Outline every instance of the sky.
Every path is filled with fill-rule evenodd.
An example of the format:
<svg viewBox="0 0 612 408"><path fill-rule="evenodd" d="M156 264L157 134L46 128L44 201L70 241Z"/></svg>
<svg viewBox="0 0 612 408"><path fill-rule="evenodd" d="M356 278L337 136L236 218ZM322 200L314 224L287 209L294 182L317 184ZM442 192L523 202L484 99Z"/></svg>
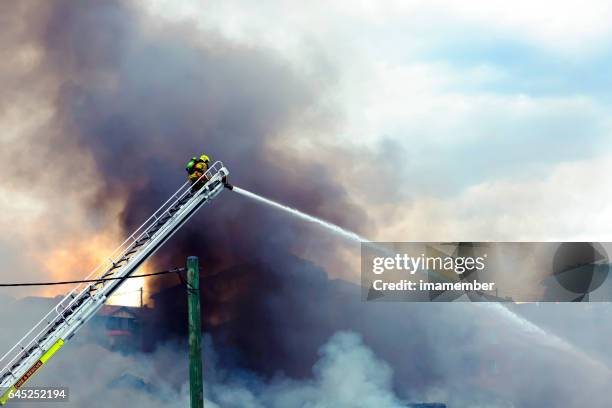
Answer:
<svg viewBox="0 0 612 408"><path fill-rule="evenodd" d="M353 178L356 173L334 168L334 156L325 157L324 164L335 170L358 200L366 203L376 222L369 235L377 240L610 240L611 188L603 181L609 172L612 147L609 98L612 30L607 23L611 12L605 1L532 2L476 1L409 1L311 2L299 5L279 1L251 2L217 1L204 11L197 1L175 2L156 0L149 12L174 21L192 20L202 30L216 30L239 42L275 49L303 73L328 81L325 101L335 117L336 133L310 137L300 146L316 155L326 156L317 140L362 148L364 172L385 174L385 181L366 187Z"/></svg>

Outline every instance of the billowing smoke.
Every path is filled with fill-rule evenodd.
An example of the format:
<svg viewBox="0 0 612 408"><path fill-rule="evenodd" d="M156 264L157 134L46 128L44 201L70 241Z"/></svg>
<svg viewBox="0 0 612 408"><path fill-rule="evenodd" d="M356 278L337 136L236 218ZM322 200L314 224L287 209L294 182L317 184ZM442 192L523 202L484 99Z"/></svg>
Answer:
<svg viewBox="0 0 612 408"><path fill-rule="evenodd" d="M15 76L10 90L33 99L49 100L48 115L36 131L9 141L5 153L9 177L17 190L23 180L44 191L43 197L78 198L78 204L86 203L88 222L95 231L103 230L120 202L120 227L126 232L138 225L185 180L184 164L190 157L205 152L215 160L223 160L236 183L356 229L368 224L366 215L349 202L342 187L334 182L332 171L315 157L300 158L300 146L307 135L323 131L333 113L319 102L330 79L300 74L297 69L271 52L229 42L213 32L203 32L188 25L165 24L146 15L129 2L78 3L63 1L42 7L24 2L13 22L5 12L6 30L16 32L6 60L25 58L27 71ZM211 272L223 264L252 259L271 252L317 253L321 259L329 259L335 245L323 235L309 238L299 224L282 221L283 217L228 195L191 223L153 261L160 266L183 264L186 254L198 254ZM42 158L48 171L41 177L31 162ZM6 90L2 102L8 106L12 95ZM20 89L23 83L34 89Z"/></svg>
<svg viewBox="0 0 612 408"><path fill-rule="evenodd" d="M278 371L272 376L246 369L236 357L240 349L228 352L227 347L213 347L213 341L206 341L204 357L206 397L223 407L300 407L307 403L323 407L402 407L401 401L443 401L453 407L531 407L552 406L579 407L589 400L589 406L606 407L608 403L606 390L610 381L610 360L606 340L610 334L611 319L606 305L543 305L529 314L592 353L600 360L589 360L569 350L547 344L547 340L529 331L517 330L486 307L469 304L364 304L350 301L351 288L340 282L331 283L307 273L299 282L312 286L302 295L311 297L315 290L325 290L319 303L304 313L294 316L288 314L275 328L288 336L283 349L276 349L274 354L264 354L264 358L295 362L301 359L307 342L318 334L322 340L314 355L314 362L303 379ZM122 355L79 341L78 335L37 377L36 384L69 386L71 395L71 406L126 401L135 406L184 405L186 400L187 345L184 340L175 340L161 345L151 354ZM30 313L22 304L2 304L0 315L5 323L10 317L6 311L19 310ZM327 338L322 332L339 326L352 327L354 332L336 333ZM579 321L585 311L575 306L590 306L596 319ZM285 294L284 305L291 305L290 298L298 293L297 289ZM297 306L306 307L308 303L299 298L294 300ZM252 333L250 339L262 338L261 334ZM598 333L594 338L583 333Z"/></svg>
<svg viewBox="0 0 612 408"><path fill-rule="evenodd" d="M205 152L228 165L234 183L367 235L368 214L350 199L334 176L334 166L348 172L353 163L323 163L313 149L333 127L334 112L323 102L336 73L321 68L312 76L265 48L247 47L186 24L169 24L149 16L131 3L113 0L101 2L24 2L0 5L5 62L0 71L7 84L0 99L4 123L14 124L2 152L3 188L14 194L33 188L38 200L54 208L23 236L36 237L42 228L46 239L28 239L28 254L44 253L59 242L99 242L93 239L111 230L117 237L138 225L185 179L184 164L191 156ZM396 407L403 400L447 401L453 407L520 407L565 406L605 406L610 373L605 365L545 342L541 337L503 321L485 308L467 304L431 305L361 303L357 286L328 277L343 275L336 251L338 243L322 233L226 192L188 224L152 261L157 269L182 265L187 255L198 255L203 263L205 328L212 336L206 359L207 394L222 407L298 406L345 407ZM153 354L131 357L78 345L68 346L40 381L56 378L71 385L78 403L105 394L104 404L154 406L177 400L184 406L186 373L179 340L185 329L184 303L182 288L173 289L160 281L148 288L157 293L156 305L166 336ZM574 317L571 324L555 329L564 334L584 329ZM80 266L69 255L58 257L60 265ZM10 107L16 102L23 106L17 115ZM549 320L556 312L549 310L545 314ZM65 227L60 219L73 220ZM611 326L609 317L601 325Z"/></svg>
<svg viewBox="0 0 612 408"><path fill-rule="evenodd" d="M300 142L296 125L308 115L310 130L325 126L325 119L317 119L318 102L323 92L321 81L297 74L290 65L264 49L253 49L230 43L212 32L202 34L188 26L168 26L151 21L123 2L80 4L66 2L50 9L42 31L47 69L62 81L56 100L56 123L63 131L56 138L91 155L98 186L97 194L90 206L93 213L106 211L118 199L125 203L120 216L123 229L127 232L141 223L185 179L184 164L191 156L204 152L226 164L235 183L352 228L367 224L367 217L345 198L342 186L334 181L332 173L315 158L300 158L292 145ZM187 255L198 255L205 270L213 274L232 268L246 268L252 279L266 282L266 287L277 285L285 279L272 281L270 271L280 267L290 269L296 266L280 262L290 254L317 253L317 262L323 262L334 253L335 245L325 235L227 192L185 227L153 260L157 268L182 266ZM185 319L181 309L166 308L162 297L155 302L170 327L180 321L174 333L182 334ZM270 327L262 327L259 342L283 343ZM241 322L240 315L227 317ZM155 293L157 284L148 288Z"/></svg>
<svg viewBox="0 0 612 408"><path fill-rule="evenodd" d="M205 337L203 359L205 375L206 406L227 408L296 407L308 404L324 407L352 406L357 395L363 407L393 408L402 406L392 391L392 369L371 351L356 333L340 332L325 341L318 350L316 363L311 370L311 377L306 381L299 381L278 373L272 380L236 366L223 363L219 352L214 348L210 336ZM142 407L185 407L189 400L188 387L185 377L187 370L187 345L184 339L161 344L153 353L125 355L88 342L77 336L45 368L38 373L34 383L68 388L69 396L68 406L106 407L110 405ZM0 301L0 317L5 324L4 329L22 331L27 328L28 321L41 315L49 306L49 301L13 300L2 297ZM10 319L13 310L20 310L20 319ZM11 345L1 336L0 344L3 350ZM47 404L39 402L40 407L57 406L57 402Z"/></svg>
<svg viewBox="0 0 612 408"><path fill-rule="evenodd" d="M127 231L138 225L185 179L184 164L191 156L204 152L226 164L236 183L325 216L350 227L358 227L357 220L367 220L344 196L342 188L334 183L328 170L315 160L297 158L292 147L300 138L287 139L299 119L311 114L310 128L322 127L323 119L318 121L315 114L322 91L320 81L297 75L288 64L264 49L253 49L230 43L212 32L203 34L188 26L159 25L140 16L124 2L106 2L94 5L66 3L51 10L44 32L47 67L60 75L63 82L57 99L58 121L65 132L60 138L90 153L100 182L98 206L118 195L126 201L121 221ZM308 242L294 224L279 221L279 216L232 197L226 197L191 224L156 259L157 265L182 264L187 254L199 254L207 268L214 270L222 259L251 259L273 251L292 251Z"/></svg>
<svg viewBox="0 0 612 408"><path fill-rule="evenodd" d="M90 230L102 232L120 202L120 229L126 233L138 225L185 180L184 164L190 157L204 152L226 164L235 183L357 230L368 224L366 214L348 200L341 185L335 182L331 170L316 157L299 157L304 136L325 130L332 113L320 104L330 78L305 75L270 51L228 42L212 31L204 33L188 25L165 24L149 18L131 3L120 1L85 3L62 1L40 8L35 3L22 3L17 21L7 20L6 27L14 30L10 56L21 55L25 46L33 56L27 65L29 72L16 76L13 86L16 90L21 83L36 84L37 88L23 93L50 101L47 119L26 137L12 139L6 157L12 157L11 180L30 179L34 188L42 190L42 197L74 198L87 209L83 215ZM213 274L231 267L246 268L254 279L271 283L268 270L291 267L274 260L292 254L303 256L315 253L319 263L334 262L335 242L326 235L227 193L190 223L152 261L159 268L183 265L186 255L199 255L205 269ZM37 166L31 164L42 157L50 171L40 178ZM268 326L262 333L261 342L273 333ZM171 308L172 321L185 321ZM157 302L160 310L164 310L163 300ZM15 163L16 156L25 159Z"/></svg>
<svg viewBox="0 0 612 408"><path fill-rule="evenodd" d="M376 357L354 333L338 333L321 347L319 360L313 369L312 379L308 381L296 381L281 375L267 382L253 373L227 370L217 364L215 352L208 341L204 357L206 382L205 389L206 406L228 408L299 407L303 406L336 407L358 406L363 407L396 408L404 407L391 390L391 370L387 364ZM71 387L70 403L79 406L104 407L114 404L122 406L128 401L135 407L183 407L189 404L188 388L181 375L187 368L185 344L172 343L160 348L152 355L139 355L123 356L95 346L76 346L72 351L84 356L84 362L64 359L45 373L46 380L72 384L80 382L80 377L86 375L97 379L88 388ZM97 364L102 360L110 364ZM179 382L182 386L176 387L174 382ZM105 399L97 397L103 394Z"/></svg>

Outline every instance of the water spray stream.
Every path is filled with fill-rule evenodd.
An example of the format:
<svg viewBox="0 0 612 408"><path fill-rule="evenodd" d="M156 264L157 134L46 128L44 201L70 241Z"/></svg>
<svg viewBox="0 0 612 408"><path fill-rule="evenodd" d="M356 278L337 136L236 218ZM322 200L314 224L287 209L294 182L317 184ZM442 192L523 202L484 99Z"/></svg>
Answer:
<svg viewBox="0 0 612 408"><path fill-rule="evenodd" d="M612 375L612 371L609 366L566 340L544 329L527 319L515 313L501 303L489 302L478 303L483 307L489 307L501 316L518 327L523 333L530 334L542 341L547 346L564 352L573 354L575 357L580 358L601 370L608 375Z"/></svg>
<svg viewBox="0 0 612 408"><path fill-rule="evenodd" d="M358 243L365 242L370 242L369 240L351 231L346 230L334 224L310 215L304 213L292 207L286 206L272 200L263 197L233 185L233 191L252 199L289 213L302 219L319 225L342 237L352 240Z"/></svg>
<svg viewBox="0 0 612 408"><path fill-rule="evenodd" d="M608 374L612 374L612 370L605 364L563 339L543 329L534 323L518 315L502 304L498 303L488 303L484 302L478 304L490 308L507 321L513 324L524 333L536 336L544 343L548 346L556 349L574 354L575 356L583 359L592 365L601 369ZM353 232L340 227L332 223L304 213L294 208L279 203L233 185L233 191L254 200L289 213L303 220L317 224L342 237L360 243L371 243L371 241Z"/></svg>

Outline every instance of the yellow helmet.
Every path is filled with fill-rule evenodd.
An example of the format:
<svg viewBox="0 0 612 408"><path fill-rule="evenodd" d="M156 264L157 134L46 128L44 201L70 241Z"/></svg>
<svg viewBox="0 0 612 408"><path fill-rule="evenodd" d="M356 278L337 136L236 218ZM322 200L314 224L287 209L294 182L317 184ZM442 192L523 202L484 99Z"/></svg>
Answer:
<svg viewBox="0 0 612 408"><path fill-rule="evenodd" d="M205 155L201 155L200 158L200 160L206 163L208 163L210 160L209 156Z"/></svg>

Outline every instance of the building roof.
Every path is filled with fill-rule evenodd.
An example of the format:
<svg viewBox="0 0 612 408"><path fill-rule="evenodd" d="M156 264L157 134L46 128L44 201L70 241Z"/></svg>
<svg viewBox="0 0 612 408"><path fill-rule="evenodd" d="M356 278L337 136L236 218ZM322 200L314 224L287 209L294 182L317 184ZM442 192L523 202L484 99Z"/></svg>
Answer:
<svg viewBox="0 0 612 408"><path fill-rule="evenodd" d="M136 318L140 317L141 312L140 308L127 306L115 305L105 305L96 313L100 316L110 317L111 316L115 317L130 318Z"/></svg>

